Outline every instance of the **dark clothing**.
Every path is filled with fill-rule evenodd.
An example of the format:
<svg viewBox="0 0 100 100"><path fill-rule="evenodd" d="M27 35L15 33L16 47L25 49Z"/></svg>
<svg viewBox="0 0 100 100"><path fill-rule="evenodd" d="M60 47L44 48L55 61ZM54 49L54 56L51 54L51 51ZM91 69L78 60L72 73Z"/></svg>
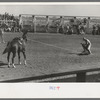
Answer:
<svg viewBox="0 0 100 100"><path fill-rule="evenodd" d="M23 34L22 37L27 43L27 32L29 32L25 29L23 29L21 30Z"/></svg>
<svg viewBox="0 0 100 100"><path fill-rule="evenodd" d="M22 31L22 33L26 34L28 31L25 29L20 30Z"/></svg>
<svg viewBox="0 0 100 100"><path fill-rule="evenodd" d="M96 33L96 26L94 24L93 27L92 34L95 35Z"/></svg>
<svg viewBox="0 0 100 100"><path fill-rule="evenodd" d="M22 37L27 43L27 33L25 33L27 32L23 33Z"/></svg>

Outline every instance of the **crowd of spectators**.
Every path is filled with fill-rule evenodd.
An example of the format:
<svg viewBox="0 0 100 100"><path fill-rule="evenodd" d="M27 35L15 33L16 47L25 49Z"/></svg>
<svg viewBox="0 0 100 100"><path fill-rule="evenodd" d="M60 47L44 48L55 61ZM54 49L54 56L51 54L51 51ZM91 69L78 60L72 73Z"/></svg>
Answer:
<svg viewBox="0 0 100 100"><path fill-rule="evenodd" d="M10 13L5 12L5 14L0 14L0 20L13 20L14 22L15 18L13 14L8 14Z"/></svg>
<svg viewBox="0 0 100 100"><path fill-rule="evenodd" d="M93 27L92 34L95 35L100 35L100 24L94 24Z"/></svg>
<svg viewBox="0 0 100 100"><path fill-rule="evenodd" d="M87 34L87 30L89 30L88 24L89 24L90 17L86 18L79 18L73 17L75 18L69 19L69 25L68 23L66 24L61 25L60 27L59 22L60 21L55 22L57 21L52 22L56 24L53 25L53 28L57 28L57 32L70 35L71 34L79 34L77 35L82 34ZM0 26L3 26L4 30L5 31L9 32L9 31L13 32L17 32L20 31L21 27L20 29L19 21L19 18L13 15L14 14L10 14L6 12L4 14L0 14ZM99 35L100 33L100 24L98 24L94 23L91 28L91 34L95 35ZM46 28L46 32L50 32L48 30L48 26L44 27ZM52 28L50 25L49 28Z"/></svg>
<svg viewBox="0 0 100 100"><path fill-rule="evenodd" d="M67 34L71 34L69 35L74 34L79 34L77 35L82 34L87 34L100 35L100 24L97 24L95 21L94 23L91 27L90 17L89 19L84 18L82 19L77 19L75 16L72 20L71 18L69 24L66 24L62 26L60 26L60 33Z"/></svg>
<svg viewBox="0 0 100 100"><path fill-rule="evenodd" d="M5 12L5 14L0 14L0 26L4 28L4 32L5 31L9 32L10 31L14 32L19 31L19 19L15 16L12 14L8 14L10 13Z"/></svg>
<svg viewBox="0 0 100 100"><path fill-rule="evenodd" d="M86 29L88 20L86 18L82 19L77 19L75 16L73 19L69 19L69 23L68 23L61 25L59 29L60 33L71 35L72 34L85 34L86 33Z"/></svg>

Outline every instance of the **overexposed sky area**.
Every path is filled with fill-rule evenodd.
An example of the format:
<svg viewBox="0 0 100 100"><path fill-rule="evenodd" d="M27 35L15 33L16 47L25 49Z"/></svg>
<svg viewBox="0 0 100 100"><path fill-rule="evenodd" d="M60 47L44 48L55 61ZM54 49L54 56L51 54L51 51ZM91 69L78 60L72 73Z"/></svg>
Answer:
<svg viewBox="0 0 100 100"><path fill-rule="evenodd" d="M37 5L39 4L35 5L27 5L29 4L25 5L23 4L21 5L0 5L0 13L3 14L6 12L10 13L11 14L17 15L22 14L31 14L35 15L33 14L42 15L58 15L73 16L100 16L100 5Z"/></svg>

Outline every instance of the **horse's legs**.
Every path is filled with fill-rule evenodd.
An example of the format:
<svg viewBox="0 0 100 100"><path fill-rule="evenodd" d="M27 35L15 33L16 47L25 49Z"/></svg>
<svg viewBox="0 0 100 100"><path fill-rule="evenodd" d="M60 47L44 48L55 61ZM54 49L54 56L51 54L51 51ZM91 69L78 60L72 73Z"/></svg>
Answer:
<svg viewBox="0 0 100 100"><path fill-rule="evenodd" d="M14 64L14 59L16 55L16 52L13 52L12 61L12 65L15 69L16 68Z"/></svg>
<svg viewBox="0 0 100 100"><path fill-rule="evenodd" d="M20 50L18 50L18 63L21 64L20 57Z"/></svg>
<svg viewBox="0 0 100 100"><path fill-rule="evenodd" d="M25 51L21 52L23 53L24 59L24 64L27 65L26 60L26 56Z"/></svg>
<svg viewBox="0 0 100 100"><path fill-rule="evenodd" d="M10 67L10 61L9 63L10 53L12 52L8 52L7 59L8 63L8 67Z"/></svg>

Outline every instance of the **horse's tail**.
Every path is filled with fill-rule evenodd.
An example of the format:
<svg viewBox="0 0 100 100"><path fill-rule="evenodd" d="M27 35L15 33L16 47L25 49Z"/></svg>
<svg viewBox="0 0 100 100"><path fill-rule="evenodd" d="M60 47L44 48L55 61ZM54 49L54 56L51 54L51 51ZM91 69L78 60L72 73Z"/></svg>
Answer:
<svg viewBox="0 0 100 100"><path fill-rule="evenodd" d="M8 42L7 45L2 54L6 54L9 50L10 48L10 42Z"/></svg>

